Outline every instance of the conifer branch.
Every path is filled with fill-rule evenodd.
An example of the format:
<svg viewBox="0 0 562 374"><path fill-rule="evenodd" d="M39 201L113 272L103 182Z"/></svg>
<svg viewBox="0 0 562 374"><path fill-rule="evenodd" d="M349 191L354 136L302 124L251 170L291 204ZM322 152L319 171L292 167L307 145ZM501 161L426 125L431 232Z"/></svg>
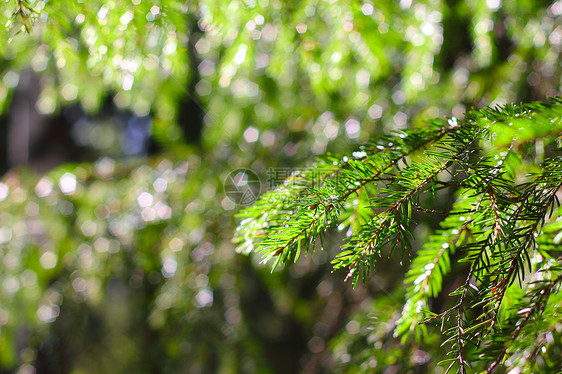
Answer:
<svg viewBox="0 0 562 374"><path fill-rule="evenodd" d="M259 250L266 259L276 258L275 266L289 260L297 260L302 250L314 249L316 237L322 239L336 222L340 222L339 230L349 226L343 249L331 262L336 270L345 267L354 287L361 277L365 282L381 253L398 251L414 258L407 276L406 302L394 333L406 339L412 332L420 342L433 322L440 320L452 357L444 362L448 373L456 367L458 373L466 373L469 366L480 361L492 363L497 369L511 349L518 349L517 341L536 321L532 316L544 309L545 295L558 288L560 277L554 270L549 290L531 297L539 303L514 317L509 310L511 303L524 301L512 290L531 287L524 278L535 271L531 265L533 256L558 250L554 242L561 234L559 194L562 186L562 162L558 156L562 129L562 101L554 98L552 104L536 103L484 109L467 113L464 120L432 121L427 129L407 131L383 137L353 153L352 157L328 156L311 168L323 171L314 185L312 174L301 173L298 186L284 185L262 197L258 203L243 212L237 240L243 252ZM453 255L460 256L458 268L466 271L462 285L449 295L456 297L454 304L434 313L427 312L430 298L442 295L444 277L453 271ZM417 252L411 240L414 225L413 212L444 217L438 229ZM447 188L457 190L457 200L449 211L441 211L421 204L419 199ZM534 158L537 141L548 151L542 164ZM525 174L520 171L541 169L541 173ZM482 351L476 359L472 354L473 349ZM547 335L550 325L541 329ZM536 348L532 355L542 352Z"/></svg>
<svg viewBox="0 0 562 374"><path fill-rule="evenodd" d="M402 132L384 137L373 144L361 148L352 159L344 156L337 163L332 156L318 163L302 176L304 182L298 188L282 186L278 189L267 194L254 206L241 213L240 217L244 218L239 227L236 242L241 243L238 250L247 253L257 247L258 251L263 252L264 261L277 257L274 267L290 258L296 261L303 246L308 251L312 244L311 240L325 232L338 218L345 202L365 186L382 178L400 162L413 153L438 140L447 134L456 130L457 126L442 126L440 122L435 122L429 128L406 133ZM317 181L311 179L315 170L329 171L320 176ZM255 234L257 226L270 234L266 238ZM264 210L268 212L265 221L261 214ZM296 225L288 223L296 220ZM315 182L321 185L315 186Z"/></svg>

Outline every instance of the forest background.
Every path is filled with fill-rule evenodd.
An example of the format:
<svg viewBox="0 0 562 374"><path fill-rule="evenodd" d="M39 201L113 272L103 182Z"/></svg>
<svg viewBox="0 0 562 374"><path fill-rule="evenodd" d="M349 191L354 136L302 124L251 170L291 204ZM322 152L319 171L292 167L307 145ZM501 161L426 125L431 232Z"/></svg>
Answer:
<svg viewBox="0 0 562 374"><path fill-rule="evenodd" d="M253 199L239 201L223 189L233 170L249 169L260 179L259 193L270 189L321 154L352 152L369 139L392 130L423 127L426 120L436 117L462 118L467 109L539 100L561 95L562 2L485 0L313 1L250 0L58 2L15 0L1 3L0 56L0 290L0 372L74 373L123 372L158 373L213 373L434 372L446 348L439 348L437 334L421 344L392 335L405 299L407 262L384 258L369 281L352 289L343 272L332 272L331 260L340 247L337 229L326 238L325 248L271 274L258 255L238 255L231 241L238 222L234 215ZM425 238L437 227L438 221L426 219L415 234ZM451 203L452 196L443 196L428 208L439 209Z"/></svg>

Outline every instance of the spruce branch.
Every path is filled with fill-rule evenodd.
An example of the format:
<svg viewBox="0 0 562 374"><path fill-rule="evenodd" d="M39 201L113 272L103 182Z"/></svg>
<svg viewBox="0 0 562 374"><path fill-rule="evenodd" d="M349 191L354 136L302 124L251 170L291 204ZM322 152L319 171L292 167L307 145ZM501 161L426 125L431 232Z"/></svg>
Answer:
<svg viewBox="0 0 562 374"><path fill-rule="evenodd" d="M330 156L316 164L301 176L302 180L299 187L281 187L264 195L254 206L244 211L239 215L243 220L238 228L236 242L240 243L238 250L247 253L254 250L261 252L265 261L277 257L274 267L289 259L296 260L302 248L307 251L312 247L317 236L322 236L337 221L345 204L365 186L383 179L393 180L393 176L389 174L398 163L413 153L438 140L448 133L456 130L457 126L445 126L440 122L436 121L427 128L409 132L401 132L383 137L355 152L352 159L345 156L336 159ZM317 170L326 171L319 177L313 173ZM267 237L261 234L267 232Z"/></svg>
<svg viewBox="0 0 562 374"><path fill-rule="evenodd" d="M403 335L403 342L413 333L418 341L422 341L434 322L440 321L445 343L451 347L450 358L442 362L450 373L454 368L461 374L480 362L492 363L496 368L504 364L504 358L520 351L519 337L527 337L532 325L543 323L533 316L550 311L545 303L559 286L559 274L552 270L552 280L535 295L532 290L542 288L527 279L538 272L532 265L535 257L557 253L562 237L562 225L559 197L562 186L562 163L559 155L562 130L562 100L555 98L551 104L535 103L482 109L468 112L463 120L434 120L424 129L403 131L384 136L362 147L352 157L327 155L309 169L321 171L315 175L309 170L294 176L280 187L266 194L253 206L242 212L236 240L242 252L260 251L266 260L275 259L274 267L284 262L296 260L302 252L315 248L316 239L329 235L329 229L339 223L338 230L348 228L342 249L332 261L334 269L345 269L354 287L360 278L365 281L376 264L378 256L397 251L414 259L406 277L406 301L395 329L395 336ZM417 219L424 215L442 219L439 229L417 250L413 232ZM445 277L453 276L462 284L450 294L454 302L434 312L428 311L432 299L443 294ZM450 210L435 209L420 200L447 189L456 192L456 201ZM520 313L513 313L513 305L519 305L526 300L532 300L531 306ZM551 325L540 326L542 342L553 331ZM534 346L529 362L543 351Z"/></svg>

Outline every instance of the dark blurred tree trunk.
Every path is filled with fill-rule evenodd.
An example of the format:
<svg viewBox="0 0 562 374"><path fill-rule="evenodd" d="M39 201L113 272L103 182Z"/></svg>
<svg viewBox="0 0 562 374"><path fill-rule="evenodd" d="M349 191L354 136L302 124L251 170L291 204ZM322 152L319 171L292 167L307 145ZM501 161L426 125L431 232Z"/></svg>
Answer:
<svg viewBox="0 0 562 374"><path fill-rule="evenodd" d="M188 55L190 71L191 72L190 81L183 98L180 103L178 121L183 133L185 140L188 144L199 144L202 137L204 112L201 104L196 96L196 85L201 79L198 68L200 60L195 48L195 44L202 32L198 25L198 20L197 16L192 14L188 20L188 24L190 31L189 40L186 47Z"/></svg>
<svg viewBox="0 0 562 374"><path fill-rule="evenodd" d="M25 165L29 163L30 159L30 151L36 142L45 133L46 129L45 118L39 114L35 108L35 104L39 96L40 88L38 79L29 71L25 71L21 74L19 83L14 92L10 106L8 115L9 119L7 131L7 161L10 166L21 165Z"/></svg>
<svg viewBox="0 0 562 374"><path fill-rule="evenodd" d="M14 91L6 121L0 124L0 140L5 146L5 150L1 157L0 165L4 171L9 168L20 165L28 165L39 172L44 172L63 163L74 160L77 148L70 134L70 124L62 112L52 117L39 113L35 106L41 91L40 79L28 69L21 73L19 84Z"/></svg>
<svg viewBox="0 0 562 374"><path fill-rule="evenodd" d="M8 170L9 166L8 161L7 144L7 138L8 120L7 116L0 116L0 176L4 174Z"/></svg>

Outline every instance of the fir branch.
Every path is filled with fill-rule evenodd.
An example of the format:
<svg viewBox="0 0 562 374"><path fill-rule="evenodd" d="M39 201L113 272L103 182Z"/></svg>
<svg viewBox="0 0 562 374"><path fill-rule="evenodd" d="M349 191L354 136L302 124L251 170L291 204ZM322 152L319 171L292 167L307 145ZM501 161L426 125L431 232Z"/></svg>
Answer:
<svg viewBox="0 0 562 374"><path fill-rule="evenodd" d="M341 157L342 162L336 163L333 156L315 165L311 170L315 170L322 164L322 170L329 170L318 181L323 184L318 188L309 181L302 184L306 187L287 192L283 187L266 195L253 207L238 215L244 219L239 226L236 241L240 243L239 251L248 252L254 250L254 245L262 253L265 262L273 257L279 257L274 266L289 259L296 259L301 248L310 249L316 236L324 234L338 218L345 202L364 187L382 178L402 160L418 150L438 140L450 132L457 130L458 126L443 126L441 122L435 122L429 128L408 132L402 132L387 136L355 153L355 158ZM259 235L250 235L257 228L268 232L267 237ZM330 171L326 166L335 163L335 167ZM268 212L266 217L261 216L263 211ZM307 180L308 176L304 174L303 179Z"/></svg>
<svg viewBox="0 0 562 374"><path fill-rule="evenodd" d="M554 279L547 282L535 281L534 284L539 284L539 287L532 291L534 291L529 305L519 309L518 314L524 317L524 318L518 320L516 324L513 332L509 338L510 342L514 342L531 320L531 318L540 318L546 306L546 304L552 292L559 286L562 281L562 273ZM503 360L509 347L507 343L497 354L495 361L491 362L486 373L490 374L497 370L498 366Z"/></svg>
<svg viewBox="0 0 562 374"><path fill-rule="evenodd" d="M407 289L407 297L401 317L397 323L396 334L407 337L409 332L414 331L419 341L421 337L418 329L425 330L425 325L438 317L435 315L426 320L423 315L428 313L427 306L429 297L436 297L441 291L442 285L445 275L451 270L451 257L469 238L471 234L470 225L473 215L477 211L471 208L479 205L483 196L469 196L465 193L461 193L454 205L450 215L445 218L440 224L441 228L425 242L423 247L414 259L404 281L411 284ZM462 212L469 213L467 217L462 217L455 214Z"/></svg>
<svg viewBox="0 0 562 374"><path fill-rule="evenodd" d="M407 175L402 175L393 182L398 184L405 183L410 183L409 190L399 192L388 190L393 202L390 206L374 217L362 230L357 236L351 238L349 242L344 246L344 251L337 256L333 263L335 269L344 268L349 268L348 278L353 277L353 284L356 285L359 275L359 269L363 268L363 280L367 276L374 261L374 255L379 253L384 245L391 244L394 248L404 240L403 244L407 250L409 245L407 244L409 233L407 228L410 224L411 210L411 198L422 190L433 179L442 171L451 165L453 161L442 162L429 159L425 159L423 164L414 163L407 169ZM385 197L376 201L382 206L388 201ZM418 178L414 183L410 177L414 176Z"/></svg>
<svg viewBox="0 0 562 374"><path fill-rule="evenodd" d="M376 264L377 257L387 250L392 253L397 250L415 257L407 277L407 300L394 332L405 339L413 330L420 341L431 322L440 320L447 337L444 343L450 344L452 358L446 360L448 373L456 366L459 373L466 373L468 366L480 360L500 363L516 344L517 337L523 335L536 320L525 314L509 315L510 302L523 299L516 295L516 288L531 287L524 283L526 275L532 272L530 259L540 251L556 251L562 226L559 216L558 194L562 185L562 162L552 155L558 149L550 147L547 154L541 150L559 141L562 130L562 100L555 98L553 104L537 103L490 108L469 112L463 120L433 121L428 129L402 132L383 137L353 153L352 157L329 156L314 165L322 172L315 185L312 174L297 175L298 186L283 186L263 196L257 204L243 212L237 239L241 251L259 250L266 259L276 258L275 266L289 260L296 260L302 251L313 249L317 238L321 239L336 222L340 221L339 230L349 227L343 249L332 262L335 269L346 268L354 286L360 277L365 280ZM451 272L452 254L461 254L460 264L466 263L464 281L450 296L457 297L453 306L420 322L430 298L442 294L444 277ZM413 211L444 217L440 227L416 254L411 241L414 224ZM457 201L449 212L423 207L419 197L447 188L460 190ZM523 175L520 170L541 169L541 173ZM481 351L479 359L472 359L470 347ZM515 344L500 344L512 338ZM542 310L538 305L531 310ZM557 289L558 279L552 287Z"/></svg>
<svg viewBox="0 0 562 374"><path fill-rule="evenodd" d="M516 279L518 275L522 278L521 274L524 270L523 265L524 257L529 258L529 251L536 248L535 237L542 224L544 224L547 212L555 202L555 196L562 186L562 171L560 162L552 161L545 166L545 172L532 185L531 190L523 194L530 197L526 199L521 203L520 208L515 215L516 219L523 221L532 221L529 225L516 230L516 233L522 232L510 241L518 244L514 247L516 250L508 256L509 267L503 277L498 273L498 281L494 287L495 292L490 297L496 299L497 305L495 309L498 310L500 306L508 286L512 284ZM533 211L521 212L529 209L531 206ZM555 169L558 173L554 173ZM538 212L534 210L538 208Z"/></svg>

